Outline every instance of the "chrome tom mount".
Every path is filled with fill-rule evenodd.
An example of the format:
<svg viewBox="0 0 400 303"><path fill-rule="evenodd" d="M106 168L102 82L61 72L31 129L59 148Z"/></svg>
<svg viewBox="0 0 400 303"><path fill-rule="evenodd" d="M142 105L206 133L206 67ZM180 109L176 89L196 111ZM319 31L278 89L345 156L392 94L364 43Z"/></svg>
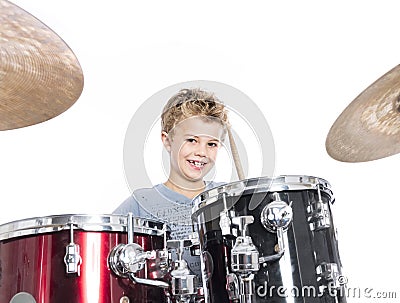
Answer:
<svg viewBox="0 0 400 303"><path fill-rule="evenodd" d="M289 205L284 201L282 201L279 194L275 192L272 195L274 200L267 204L262 211L261 216L261 222L266 230L272 233L276 233L278 243L275 250L277 252L284 252L285 248L284 233L286 232L292 221L293 213L291 206L292 202L289 203Z"/></svg>
<svg viewBox="0 0 400 303"><path fill-rule="evenodd" d="M198 285L198 279L196 275L192 273L183 257L184 248L190 248L198 244L198 239L194 238L179 240L167 240L166 226L164 223L164 249L160 250L145 251L140 245L134 242L134 236L133 215L129 212L127 224L128 239L127 244L119 244L113 248L108 257L108 263L110 268L117 276L128 279L135 284L140 284L162 288L169 302L180 303L201 302L199 300L201 291ZM148 260L153 260L159 269L158 277L163 280L148 279L140 278L136 275L145 268ZM176 254L176 258L172 258L173 250Z"/></svg>
<svg viewBox="0 0 400 303"><path fill-rule="evenodd" d="M169 289L169 284L163 281L157 280L139 278L135 274L145 268L146 262L148 260L157 260L163 277L166 273L168 268L168 254L166 249L158 251L145 251L141 246L134 242L134 223L132 213L129 213L127 222L128 244L120 244L114 247L110 253L108 259L109 266L116 275L123 278L129 278L134 283L158 287L166 289ZM164 224L164 244L166 241L166 227Z"/></svg>
<svg viewBox="0 0 400 303"><path fill-rule="evenodd" d="M227 274L227 286L228 294L231 300L239 300L239 302L252 302L252 300L255 295L255 288L253 280L254 278L254 272L259 271L259 253L252 241L251 237L247 235L247 226L255 221L253 216L239 216L232 218L232 223L238 227L239 236L237 237L231 252L231 272Z"/></svg>
<svg viewBox="0 0 400 303"><path fill-rule="evenodd" d="M198 284L198 279L196 275L191 272L186 261L183 258L184 249L191 247L197 243L195 239L184 239L180 240L167 240L167 249L171 250L175 250L176 256L176 260L172 262L169 273L170 277L171 285L170 294L175 302L180 303L187 303L196 301L199 289Z"/></svg>
<svg viewBox="0 0 400 303"><path fill-rule="evenodd" d="M227 269L226 282L227 280L226 288L229 299L236 302L245 303L255 302L256 298L254 281L254 274L258 272L261 264L267 267L267 263L277 261L284 255L285 249L285 234L292 222L293 212L291 207L291 203L287 204L286 202L281 200L278 193L273 193L273 200L265 206L261 213L260 219L262 224L267 231L277 235L277 243L274 248L276 254L265 256L259 256L259 252L257 248L253 243L251 236L248 235L248 226L254 222L254 217L250 215L244 216L236 216L233 210L228 211L226 204L225 194L223 194L224 209L220 214L220 220L219 224L221 228L223 236L234 235L238 235L235 240L231 253L231 266Z"/></svg>

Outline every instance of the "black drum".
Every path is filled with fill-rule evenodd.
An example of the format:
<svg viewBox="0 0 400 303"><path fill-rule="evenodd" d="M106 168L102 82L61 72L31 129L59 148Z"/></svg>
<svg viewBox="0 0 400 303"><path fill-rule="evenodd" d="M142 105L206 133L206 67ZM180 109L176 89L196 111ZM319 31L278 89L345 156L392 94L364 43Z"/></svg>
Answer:
<svg viewBox="0 0 400 303"><path fill-rule="evenodd" d="M346 302L344 287L346 280L342 273L342 268L338 248L337 236L333 221L331 209L334 199L329 182L323 179L309 176L280 176L273 178L255 178L228 184L203 192L194 199L192 220L198 231L202 256L203 282L206 302L222 303L227 302L266 302L321 303Z"/></svg>

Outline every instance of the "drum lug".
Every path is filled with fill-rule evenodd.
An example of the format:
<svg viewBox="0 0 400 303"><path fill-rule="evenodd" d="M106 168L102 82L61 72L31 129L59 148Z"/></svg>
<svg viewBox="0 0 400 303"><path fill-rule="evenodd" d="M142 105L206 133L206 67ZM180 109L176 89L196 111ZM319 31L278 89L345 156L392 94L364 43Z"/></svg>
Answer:
<svg viewBox="0 0 400 303"><path fill-rule="evenodd" d="M314 209L314 210L310 211L308 219L310 225L310 229L313 231L318 231L330 228L331 225L328 204L326 203L322 203L318 202L313 205Z"/></svg>
<svg viewBox="0 0 400 303"><path fill-rule="evenodd" d="M237 233L236 229L233 228L231 218L235 217L236 215L234 211L232 210L228 210L226 198L226 194L225 191L222 195L224 210L220 212L220 218L219 225L221 229L223 237L224 236L230 236L232 235L236 237Z"/></svg>
<svg viewBox="0 0 400 303"><path fill-rule="evenodd" d="M335 263L330 263L322 262L316 269L317 277L317 281L322 281L326 283L329 283L329 286L335 288L339 288L343 285L341 284L340 283L340 273L338 265Z"/></svg>
<svg viewBox="0 0 400 303"><path fill-rule="evenodd" d="M232 236L237 236L236 228L235 230L232 225L231 218L235 216L235 213L232 211L222 211L220 214L220 218L219 225L221 229L223 237L224 236L229 236L234 235Z"/></svg>
<svg viewBox="0 0 400 303"><path fill-rule="evenodd" d="M69 274L74 274L76 273L79 277L80 275L80 266L82 262L82 260L80 254L80 249L79 245L74 243L74 236L73 232L74 228L74 223L70 222L71 223L68 223L70 231L70 242L66 247L66 253L64 257L64 262L66 266L66 273Z"/></svg>
<svg viewBox="0 0 400 303"><path fill-rule="evenodd" d="M331 224L330 221L329 203L322 200L320 186L317 186L318 196L318 201L317 201L313 203L308 207L308 211L309 215L308 220L310 225L310 229L313 231L318 231L330 228Z"/></svg>

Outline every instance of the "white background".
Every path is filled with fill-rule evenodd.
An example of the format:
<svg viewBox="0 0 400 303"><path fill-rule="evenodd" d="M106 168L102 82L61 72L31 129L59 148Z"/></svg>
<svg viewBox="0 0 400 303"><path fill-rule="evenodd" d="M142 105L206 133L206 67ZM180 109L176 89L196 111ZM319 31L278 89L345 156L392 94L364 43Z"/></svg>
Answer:
<svg viewBox="0 0 400 303"><path fill-rule="evenodd" d="M81 1L19 0L14 2L44 22L65 40L77 56L84 72L85 84L81 97L69 110L52 120L22 129L0 132L0 200L2 204L0 223L36 216L72 213L109 213L130 194L124 175L123 162L123 146L126 129L136 109L154 93L176 83L193 80L210 80L228 84L247 94L264 113L274 137L276 152L275 174L312 175L328 179L335 195L334 220L339 232L340 250L345 272L352 287L369 287L382 291L396 291L400 301L398 249L399 196L398 189L399 155L364 163L341 163L330 158L325 151L325 139L331 125L348 104L375 80L399 63L400 45L400 29L398 5L396 1L203 1ZM355 302L388 302L392 299L348 299Z"/></svg>

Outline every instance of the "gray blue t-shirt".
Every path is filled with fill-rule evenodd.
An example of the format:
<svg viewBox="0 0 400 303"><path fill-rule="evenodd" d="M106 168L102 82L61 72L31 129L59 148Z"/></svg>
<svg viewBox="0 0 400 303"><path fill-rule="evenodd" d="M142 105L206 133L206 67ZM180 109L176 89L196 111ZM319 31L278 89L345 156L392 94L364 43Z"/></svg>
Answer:
<svg viewBox="0 0 400 303"><path fill-rule="evenodd" d="M116 214L125 215L131 211L135 217L154 220L160 222L165 223L171 228L171 239L188 239L193 233L193 225L191 220L192 206L192 200L185 196L172 190L163 184L158 184L151 188L143 188L134 191L132 195L123 202L113 213ZM186 249L183 256L192 271L200 277L201 277L200 257L190 255L190 250ZM211 181L206 183L205 191L206 190L225 184Z"/></svg>

